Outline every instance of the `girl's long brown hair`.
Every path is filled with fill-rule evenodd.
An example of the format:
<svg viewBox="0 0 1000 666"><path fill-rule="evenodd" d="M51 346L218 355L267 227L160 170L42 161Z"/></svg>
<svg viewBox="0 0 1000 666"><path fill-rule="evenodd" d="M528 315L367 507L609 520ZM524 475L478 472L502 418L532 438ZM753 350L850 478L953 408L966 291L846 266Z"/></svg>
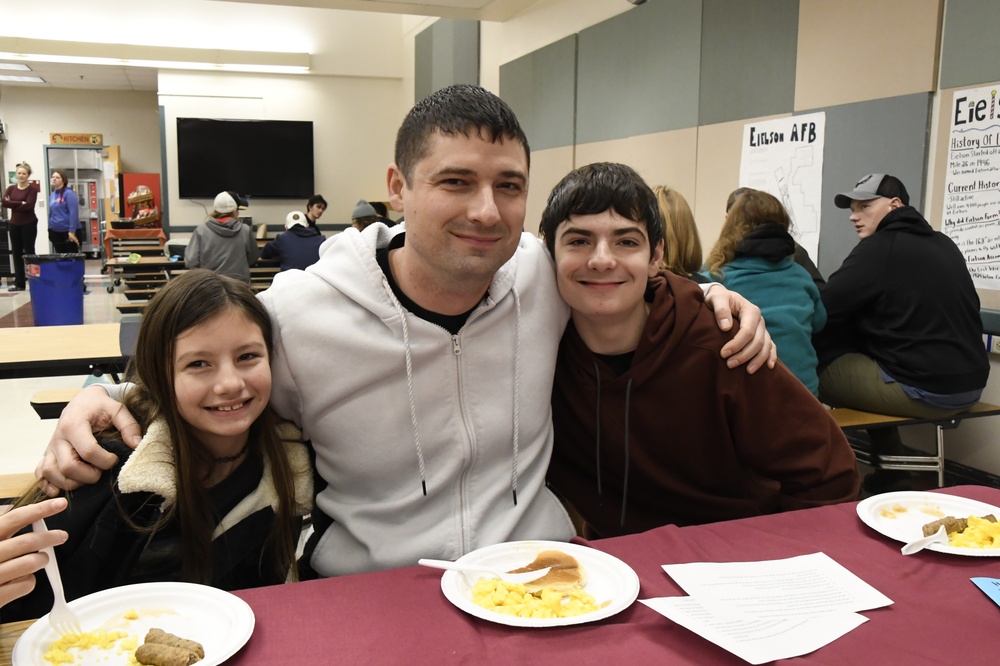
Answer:
<svg viewBox="0 0 1000 666"><path fill-rule="evenodd" d="M125 405L144 416L144 427L160 416L167 423L174 446L177 493L177 502L163 513L151 530L160 529L177 515L181 529L182 577L189 582L210 583L212 574L211 541L218 517L212 515L206 485L214 458L196 439L178 411L175 397L173 363L176 338L181 334L231 309L236 309L261 329L269 359L273 353L273 337L270 319L265 309L247 284L205 269L193 269L170 281L150 302L144 312L129 375L136 384ZM276 434L276 418L267 407L250 428L248 457L264 455L270 463L279 502L274 523L268 539L268 547L282 575L294 565L295 496L291 469L284 446Z"/></svg>
<svg viewBox="0 0 1000 666"><path fill-rule="evenodd" d="M666 186L658 186L653 188L665 226L665 246L662 267L678 275L687 277L699 271L702 264L702 246L693 214L686 199L675 190Z"/></svg>
<svg viewBox="0 0 1000 666"><path fill-rule="evenodd" d="M764 224L778 224L790 231L791 221L787 212L779 200L766 192L749 188L741 188L732 193L728 203L726 219L717 241L706 261L709 271L714 276L722 276L722 267L735 259L737 245L753 229Z"/></svg>

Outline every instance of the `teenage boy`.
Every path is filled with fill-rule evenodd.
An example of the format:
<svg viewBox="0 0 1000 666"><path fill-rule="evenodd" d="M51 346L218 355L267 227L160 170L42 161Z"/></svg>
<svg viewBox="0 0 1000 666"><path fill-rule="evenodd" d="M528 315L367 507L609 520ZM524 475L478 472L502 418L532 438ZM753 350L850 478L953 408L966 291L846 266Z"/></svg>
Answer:
<svg viewBox="0 0 1000 666"><path fill-rule="evenodd" d="M605 537L642 531L665 524L690 525L856 500L860 484L855 457L844 435L825 408L784 365L756 375L729 371L718 352L732 335L719 330L697 284L659 268L664 251L663 228L654 193L630 167L600 162L572 171L553 189L542 217L541 230L555 263L558 290L571 309L571 319L559 347L552 401L555 446L548 477L551 486L583 520L588 537Z"/></svg>
<svg viewBox="0 0 1000 666"><path fill-rule="evenodd" d="M420 557L453 559L482 546L518 539L569 539L575 531L564 509L544 484L553 439L549 405L556 353L569 312L558 296L550 261L537 237L522 232L527 197L529 152L527 140L512 111L500 98L477 86L455 85L431 94L410 111L397 134L395 162L386 173L390 204L405 214L406 224L391 229L377 223L360 232L349 229L326 242L319 261L304 272L282 272L261 296L275 323L272 407L301 426L313 442L320 481L313 515L315 531L299 568L326 576L415 564ZM102 390L94 389L66 408L41 469L48 481L65 482L56 462L86 481L88 472L64 440L75 442L86 459L100 466L114 463L91 445L90 429L113 422L129 436L136 431ZM748 370L773 360L771 344L764 342L757 309L714 286L718 317L729 319L729 308L739 309L746 330L730 350L737 351L753 337L758 340L726 363L751 360Z"/></svg>
<svg viewBox="0 0 1000 666"><path fill-rule="evenodd" d="M315 194L307 200L306 212L305 214L308 227L316 228L319 219L323 214L328 205L326 200L319 194Z"/></svg>

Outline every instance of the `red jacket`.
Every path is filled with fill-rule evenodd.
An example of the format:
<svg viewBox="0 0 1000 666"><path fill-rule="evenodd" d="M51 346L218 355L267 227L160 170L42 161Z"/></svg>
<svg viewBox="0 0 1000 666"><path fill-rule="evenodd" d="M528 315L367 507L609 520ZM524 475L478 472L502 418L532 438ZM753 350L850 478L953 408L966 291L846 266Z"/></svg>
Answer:
<svg viewBox="0 0 1000 666"><path fill-rule="evenodd" d="M647 295L652 308L629 371L620 376L587 348L571 322L560 345L552 400L555 446L549 473L550 486L575 508L599 537L642 531L665 524L692 525L855 500L860 486L855 456L841 430L825 408L783 364L748 375L743 367L731 371L718 353L732 335L720 331L696 284L667 272L651 280Z"/></svg>

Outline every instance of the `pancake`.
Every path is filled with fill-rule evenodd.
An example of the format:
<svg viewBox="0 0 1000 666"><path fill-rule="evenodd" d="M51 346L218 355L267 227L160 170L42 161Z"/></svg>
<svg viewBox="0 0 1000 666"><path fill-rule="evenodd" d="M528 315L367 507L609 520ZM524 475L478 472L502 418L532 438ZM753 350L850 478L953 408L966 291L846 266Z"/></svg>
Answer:
<svg viewBox="0 0 1000 666"><path fill-rule="evenodd" d="M528 592L536 592L546 588L565 593L571 590L582 588L586 582L585 573L574 557L557 550L547 550L539 553L533 562L523 567L509 571L508 573L522 573L534 571L547 567L551 567L550 571L540 578L524 584Z"/></svg>

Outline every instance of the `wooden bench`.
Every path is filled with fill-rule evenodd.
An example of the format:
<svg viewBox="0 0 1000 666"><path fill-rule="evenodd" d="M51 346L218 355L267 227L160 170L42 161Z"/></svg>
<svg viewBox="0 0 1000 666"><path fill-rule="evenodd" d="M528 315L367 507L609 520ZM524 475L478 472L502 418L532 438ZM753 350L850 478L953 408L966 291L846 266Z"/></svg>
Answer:
<svg viewBox="0 0 1000 666"><path fill-rule="evenodd" d="M129 301L147 301L153 297L158 292L158 288L143 289L135 288L126 288L121 294Z"/></svg>
<svg viewBox="0 0 1000 666"><path fill-rule="evenodd" d="M123 314L137 314L142 312L148 301L131 301L127 300L125 301L117 301L115 304L116 309Z"/></svg>
<svg viewBox="0 0 1000 666"><path fill-rule="evenodd" d="M139 254L143 256L164 256L164 245L135 244L131 245L113 244L112 250L113 256L127 256L132 253Z"/></svg>
<svg viewBox="0 0 1000 666"><path fill-rule="evenodd" d="M167 280L161 276L159 279L127 279L123 280L123 284L126 290L133 289L157 289L167 285Z"/></svg>
<svg viewBox="0 0 1000 666"><path fill-rule="evenodd" d="M859 461L881 469L917 471L936 471L938 478L938 487L944 487L944 469L945 465L944 444L944 431L957 428L965 419L1000 415L1000 406L981 402L968 410L950 417L940 418L918 418L894 416L844 408L833 408L831 413L838 425L845 431L849 431L883 427L896 427L925 424L932 424L936 426L936 453L924 455L875 455L851 442Z"/></svg>

